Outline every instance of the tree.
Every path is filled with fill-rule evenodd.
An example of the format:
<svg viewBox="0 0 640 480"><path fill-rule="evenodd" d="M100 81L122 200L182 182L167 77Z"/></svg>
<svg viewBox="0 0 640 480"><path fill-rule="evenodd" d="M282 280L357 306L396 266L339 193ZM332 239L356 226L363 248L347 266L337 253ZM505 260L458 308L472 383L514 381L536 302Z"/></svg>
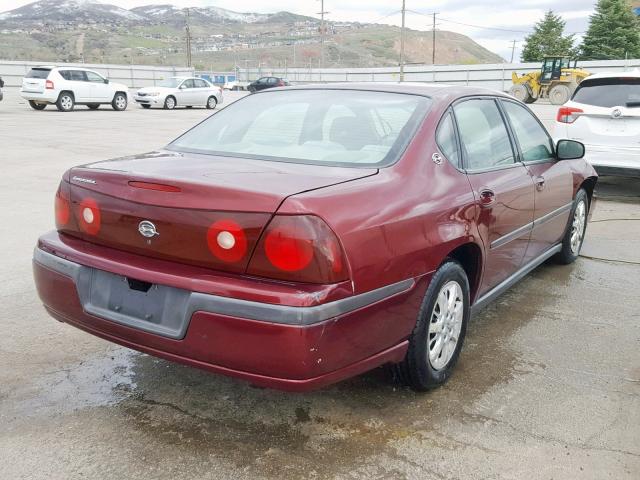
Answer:
<svg viewBox="0 0 640 480"><path fill-rule="evenodd" d="M582 58L586 60L609 59L640 58L640 23L634 13L630 4L627 0L598 0L595 12L590 18L590 24L582 44Z"/></svg>
<svg viewBox="0 0 640 480"><path fill-rule="evenodd" d="M573 35L563 36L564 30L566 23L560 16L549 10L545 15L534 27L534 32L529 35L525 38L525 44L522 54L522 60L526 62L541 62L545 56L554 55L554 56L563 55L573 56L576 52Z"/></svg>

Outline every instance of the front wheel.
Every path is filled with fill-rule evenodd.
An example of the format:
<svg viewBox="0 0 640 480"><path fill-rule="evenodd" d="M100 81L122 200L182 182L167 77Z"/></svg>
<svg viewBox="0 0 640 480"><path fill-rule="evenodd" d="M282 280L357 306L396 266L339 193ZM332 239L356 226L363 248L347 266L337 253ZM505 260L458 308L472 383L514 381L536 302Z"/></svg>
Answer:
<svg viewBox="0 0 640 480"><path fill-rule="evenodd" d="M530 103L533 99L528 87L523 84L514 84L509 91L509 94L518 100L525 103Z"/></svg>
<svg viewBox="0 0 640 480"><path fill-rule="evenodd" d="M68 92L64 92L60 94L56 103L56 106L59 111L65 112L69 112L73 110L75 105L75 101L73 95Z"/></svg>
<svg viewBox="0 0 640 480"><path fill-rule="evenodd" d="M451 375L459 356L465 337L468 320L470 316L470 290L467 276L461 265L453 260L447 260L439 268L433 276L422 303L414 330L410 338L408 351L403 362L395 366L395 372L398 380L418 391L425 391L436 387L446 382Z"/></svg>
<svg viewBox="0 0 640 480"><path fill-rule="evenodd" d="M217 100L215 96L210 96L207 101L206 108L209 109L215 109L217 105Z"/></svg>
<svg viewBox="0 0 640 480"><path fill-rule="evenodd" d="M174 97L172 96L167 96L164 103L164 109L171 110L173 110L176 106L176 101Z"/></svg>
<svg viewBox="0 0 640 480"><path fill-rule="evenodd" d="M558 263L565 264L573 263L579 256L583 243L586 230L589 207L589 201L587 193L583 188L577 192L571 212L569 223L562 241L562 249L555 257Z"/></svg>
<svg viewBox="0 0 640 480"><path fill-rule="evenodd" d="M116 93L113 99L112 104L112 108L117 111L122 111L126 110L128 103L127 96L123 93Z"/></svg>
<svg viewBox="0 0 640 480"><path fill-rule="evenodd" d="M47 105L43 103L37 103L34 101L30 100L28 103L32 109L40 111L45 109Z"/></svg>

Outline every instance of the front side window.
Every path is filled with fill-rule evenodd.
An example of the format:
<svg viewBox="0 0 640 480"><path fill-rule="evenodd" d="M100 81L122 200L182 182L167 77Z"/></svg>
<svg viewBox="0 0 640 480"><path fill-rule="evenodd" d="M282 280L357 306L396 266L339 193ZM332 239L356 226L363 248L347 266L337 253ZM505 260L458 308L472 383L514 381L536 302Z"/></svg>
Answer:
<svg viewBox="0 0 640 480"><path fill-rule="evenodd" d="M553 142L547 133L532 114L522 106L509 101L503 101L504 108L514 132L522 153L523 161L526 162L545 161L553 158Z"/></svg>
<svg viewBox="0 0 640 480"><path fill-rule="evenodd" d="M633 78L616 78L586 79L580 84L574 94L572 100L578 103L608 108L617 107L627 107L631 108L640 107L640 78Z"/></svg>
<svg viewBox="0 0 640 480"><path fill-rule="evenodd" d="M447 113L439 125L436 135L436 142L441 151L444 155L454 166L459 167L460 165L460 156L455 131L455 127L451 113Z"/></svg>
<svg viewBox="0 0 640 480"><path fill-rule="evenodd" d="M194 80L192 79L188 79L184 81L180 87L181 88L186 88L191 89L189 88L194 88Z"/></svg>
<svg viewBox="0 0 640 480"><path fill-rule="evenodd" d="M474 99L465 101L454 106L454 111L457 122L465 160L465 167L469 170L481 170L509 166L514 164L515 158L507 130L497 105L493 99Z"/></svg>
<svg viewBox="0 0 640 480"><path fill-rule="evenodd" d="M86 71L86 75L89 82L102 83L104 83L104 78L99 75L96 73L90 71Z"/></svg>
<svg viewBox="0 0 640 480"><path fill-rule="evenodd" d="M195 127L167 147L173 150L237 157L343 166L370 165L383 166L396 161L429 108L431 102L427 97L404 94L349 90L308 89L304 90L276 91L246 97L230 105Z"/></svg>

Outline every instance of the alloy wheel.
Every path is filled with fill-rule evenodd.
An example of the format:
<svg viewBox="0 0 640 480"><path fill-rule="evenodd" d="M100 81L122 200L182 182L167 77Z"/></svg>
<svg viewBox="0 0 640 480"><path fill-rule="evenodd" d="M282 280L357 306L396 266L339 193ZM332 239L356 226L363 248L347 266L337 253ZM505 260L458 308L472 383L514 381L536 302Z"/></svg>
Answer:
<svg viewBox="0 0 640 480"><path fill-rule="evenodd" d="M586 204L584 200L580 200L576 207L572 223L570 241L571 252L576 255L579 253L582 243L584 235L586 220Z"/></svg>
<svg viewBox="0 0 640 480"><path fill-rule="evenodd" d="M428 359L433 369L438 370L445 368L453 356L459 341L464 312L464 304L462 288L458 282L450 281L443 285L439 292L431 314L427 338L427 344Z"/></svg>

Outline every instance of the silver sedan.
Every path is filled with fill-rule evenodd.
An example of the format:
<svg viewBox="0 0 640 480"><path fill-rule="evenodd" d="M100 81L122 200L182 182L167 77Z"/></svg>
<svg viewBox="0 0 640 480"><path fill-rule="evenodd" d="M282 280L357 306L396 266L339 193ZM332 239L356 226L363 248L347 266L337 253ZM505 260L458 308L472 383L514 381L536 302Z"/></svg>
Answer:
<svg viewBox="0 0 640 480"><path fill-rule="evenodd" d="M179 107L205 106L206 108L213 109L219 104L223 102L222 89L210 83L205 79L193 77L172 77L163 81L152 87L146 87L138 90L133 98L144 108L159 107L170 110Z"/></svg>

